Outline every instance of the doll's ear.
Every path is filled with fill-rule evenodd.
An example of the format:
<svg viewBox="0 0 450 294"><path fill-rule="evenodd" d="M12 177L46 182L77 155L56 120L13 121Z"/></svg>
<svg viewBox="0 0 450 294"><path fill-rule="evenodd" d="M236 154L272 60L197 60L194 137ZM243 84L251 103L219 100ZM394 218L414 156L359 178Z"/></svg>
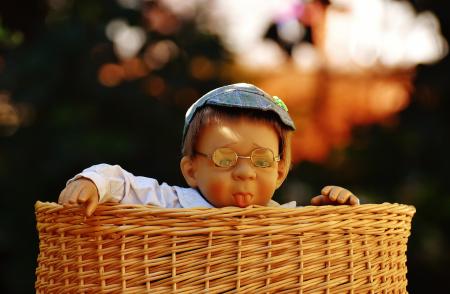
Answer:
<svg viewBox="0 0 450 294"><path fill-rule="evenodd" d="M192 160L194 159L189 156L183 156L183 157L180 162L180 165L181 171L187 183L191 188L195 188L197 187L196 168L195 162Z"/></svg>
<svg viewBox="0 0 450 294"><path fill-rule="evenodd" d="M286 178L289 172L289 168L288 163L284 160L282 160L278 162L277 176L276 185L277 190L282 184Z"/></svg>

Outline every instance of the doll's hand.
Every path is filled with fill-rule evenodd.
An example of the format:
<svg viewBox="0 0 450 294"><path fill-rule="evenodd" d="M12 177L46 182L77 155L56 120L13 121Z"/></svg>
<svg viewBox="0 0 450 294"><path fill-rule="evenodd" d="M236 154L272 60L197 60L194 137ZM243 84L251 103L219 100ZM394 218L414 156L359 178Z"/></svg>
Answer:
<svg viewBox="0 0 450 294"><path fill-rule="evenodd" d="M321 195L311 198L311 204L314 205L359 205L359 199L348 190L341 187L335 186L325 186L321 191Z"/></svg>
<svg viewBox="0 0 450 294"><path fill-rule="evenodd" d="M61 192L59 196L58 203L69 206L76 205L81 205L85 207L85 213L88 217L94 212L98 204L99 200L99 196L97 188L95 184L91 180L84 178L80 178L68 184Z"/></svg>

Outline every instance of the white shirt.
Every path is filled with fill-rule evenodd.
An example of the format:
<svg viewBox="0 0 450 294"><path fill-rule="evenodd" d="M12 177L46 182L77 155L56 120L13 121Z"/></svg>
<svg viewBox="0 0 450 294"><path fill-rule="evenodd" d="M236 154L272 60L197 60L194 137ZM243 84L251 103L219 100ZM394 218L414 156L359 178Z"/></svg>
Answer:
<svg viewBox="0 0 450 294"><path fill-rule="evenodd" d="M158 181L152 178L136 176L123 169L118 165L99 164L88 168L68 181L67 184L82 177L87 178L94 182L98 190L100 198L100 203L111 201L129 204L144 204L153 205L166 208L194 208L198 207L211 208L213 207L196 189L171 186L165 183L159 184ZM271 199L267 206L279 206L289 208L296 208L296 202L294 201L281 205Z"/></svg>

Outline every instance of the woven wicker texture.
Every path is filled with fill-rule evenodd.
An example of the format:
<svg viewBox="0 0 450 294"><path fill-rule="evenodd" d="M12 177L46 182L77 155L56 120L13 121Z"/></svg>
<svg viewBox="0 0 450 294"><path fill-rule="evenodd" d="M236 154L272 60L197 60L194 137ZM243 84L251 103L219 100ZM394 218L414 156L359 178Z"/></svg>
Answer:
<svg viewBox="0 0 450 294"><path fill-rule="evenodd" d="M93 216L86 218L80 208L64 208L59 204L37 202L35 206L40 243L35 287L38 293L406 293L406 253L412 218L415 212L415 207L398 204L368 204L357 206L309 206L295 209L260 207L249 208L177 209L164 209L140 205L108 204L100 205Z"/></svg>

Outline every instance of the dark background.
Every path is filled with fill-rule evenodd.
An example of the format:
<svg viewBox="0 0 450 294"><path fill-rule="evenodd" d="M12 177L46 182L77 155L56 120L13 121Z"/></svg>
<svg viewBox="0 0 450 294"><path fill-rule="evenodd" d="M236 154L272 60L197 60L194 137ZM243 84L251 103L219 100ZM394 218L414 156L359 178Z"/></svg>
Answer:
<svg viewBox="0 0 450 294"><path fill-rule="evenodd" d="M220 77L204 80L193 79L188 68L191 56L202 55L215 60L227 60L229 56L216 37L199 32L192 23L186 22L181 30L169 37L183 50L182 54L157 71L157 75L165 80L167 86L165 92L157 97L148 94L141 85L144 78L127 81L115 87L104 87L98 82L97 73L100 65L106 62L116 62L111 43L105 38L104 29L109 20L118 17L126 18L132 23L139 23L142 17L138 11L121 8L112 1L70 1L66 9L51 15L45 1L0 1L0 92L8 93L12 104L22 111L23 121L17 130L2 126L0 138L0 192L2 203L0 210L0 293L34 293L34 273L38 251L38 243L33 206L36 201L55 201L67 179L88 166L103 162L118 164L138 175L150 176L175 185L185 185L178 170L180 140L184 113L192 98L179 104L177 90L187 87L194 88L199 95L231 81ZM398 123L393 126L374 125L354 129L352 144L345 150L346 160L334 165L335 153L323 164L303 162L294 167L286 183L307 183L306 190L316 194L325 183L338 183L376 203L387 201L414 205L417 209L408 246L408 289L410 293L424 293L434 289L434 293L448 293L450 250L449 143L449 115L450 65L448 56L436 64L417 67L411 104L397 116ZM444 36L449 40L449 10L444 1L412 1L417 11L432 10L439 18ZM281 201L291 197L296 186L287 184L276 197ZM153 39L168 38L154 33L149 33ZM93 50L99 43L104 45L98 50ZM300 198L301 204L307 204L307 199ZM13 35L18 31L22 32L22 36Z"/></svg>

